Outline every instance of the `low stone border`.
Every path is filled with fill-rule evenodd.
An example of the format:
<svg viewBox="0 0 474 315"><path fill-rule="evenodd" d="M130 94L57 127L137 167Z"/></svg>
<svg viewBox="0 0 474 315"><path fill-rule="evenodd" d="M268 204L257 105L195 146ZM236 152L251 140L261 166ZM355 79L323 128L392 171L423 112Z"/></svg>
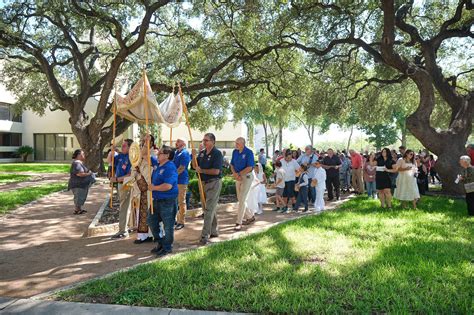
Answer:
<svg viewBox="0 0 474 315"><path fill-rule="evenodd" d="M86 237L90 237L102 235L107 234L113 234L118 232L119 228L119 224L117 223L108 224L104 225L98 225L99 221L102 216L105 209L105 208L110 201L110 196L108 196L104 201L99 210L92 221L88 227L87 231L85 234Z"/></svg>

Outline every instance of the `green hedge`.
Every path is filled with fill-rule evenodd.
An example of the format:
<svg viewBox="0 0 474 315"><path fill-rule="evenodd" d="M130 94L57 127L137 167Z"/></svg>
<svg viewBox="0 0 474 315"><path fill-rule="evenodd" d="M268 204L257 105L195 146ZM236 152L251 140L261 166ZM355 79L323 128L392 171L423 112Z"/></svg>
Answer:
<svg viewBox="0 0 474 315"><path fill-rule="evenodd" d="M223 177L222 182L222 187L220 195L229 195L236 194L236 189L235 180L231 177ZM191 192L194 200L199 200L200 198L199 193L198 182L197 178L189 180L188 189Z"/></svg>

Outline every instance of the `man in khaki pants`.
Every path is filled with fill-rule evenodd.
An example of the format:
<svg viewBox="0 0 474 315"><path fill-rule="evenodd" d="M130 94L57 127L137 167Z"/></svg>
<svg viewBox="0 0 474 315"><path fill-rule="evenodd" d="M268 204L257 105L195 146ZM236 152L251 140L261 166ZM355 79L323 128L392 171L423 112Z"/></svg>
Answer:
<svg viewBox="0 0 474 315"><path fill-rule="evenodd" d="M232 154L231 165L231 170L236 182L236 189L238 201L239 200L237 221L235 226L235 230L241 230L242 224L246 225L255 221L255 217L246 206L246 200L252 183L254 179L253 168L255 164L253 152L245 146L245 139L241 137L236 139L235 144L236 150L235 148Z"/></svg>
<svg viewBox="0 0 474 315"><path fill-rule="evenodd" d="M173 160L178 172L178 190L179 190L177 202L178 202L179 211L177 215L175 230L181 230L185 225L185 216L187 208L186 205L186 195L188 183L189 183L188 168L190 161L190 155L186 148L187 142L185 138L181 137L176 140L176 150L175 155Z"/></svg>
<svg viewBox="0 0 474 315"><path fill-rule="evenodd" d="M363 159L362 155L356 151L351 149L349 152L351 157L352 177L352 186L356 194L363 194L364 190L363 173L363 165L364 167Z"/></svg>
<svg viewBox="0 0 474 315"><path fill-rule="evenodd" d="M197 156L193 163L196 172L201 174L201 178L203 182L205 198L204 219L200 242L203 246L209 243L209 238L219 237L219 231L217 213L217 206L222 186L222 176L223 158L222 154L215 146L216 139L213 133L206 133L202 141L204 149L198 153L194 151L193 155Z"/></svg>
<svg viewBox="0 0 474 315"><path fill-rule="evenodd" d="M128 222L130 214L131 202L131 189L124 189L123 182L125 177L130 176L131 170L131 164L129 158L129 149L133 142L134 141L130 139L125 139L122 144L122 152L114 158L114 166L115 176L111 180L112 183L118 182L118 187L117 189L120 202L119 221L119 232L111 237L114 239L125 238L129 236L128 231ZM112 148L113 151L116 148Z"/></svg>

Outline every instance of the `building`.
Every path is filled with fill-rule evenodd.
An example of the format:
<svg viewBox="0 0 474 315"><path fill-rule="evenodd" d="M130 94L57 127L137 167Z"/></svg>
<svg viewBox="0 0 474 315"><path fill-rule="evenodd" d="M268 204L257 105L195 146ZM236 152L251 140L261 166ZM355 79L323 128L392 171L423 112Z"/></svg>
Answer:
<svg viewBox="0 0 474 315"><path fill-rule="evenodd" d="M62 162L71 160L72 152L79 147L79 143L73 134L69 122L69 116L67 112L46 110L45 115L40 116L30 111L26 111L19 115L14 114L11 107L15 102L15 97L0 84L0 162L12 162L20 160L14 155L20 146L32 146L36 152L28 160L33 161ZM226 151L226 155L230 155L233 148L235 139L240 136L247 137L247 129L244 123L240 122L236 123L229 121L221 129L211 128L206 132L213 132L216 136L218 148ZM135 140L139 139L139 128L135 123L123 134L117 137L116 141L120 142L122 138L130 138ZM186 137L189 141L189 134L185 122L177 128L173 128L171 138L174 146L177 136ZM191 130L196 149L205 132ZM166 127L162 127L162 144L169 144L170 129ZM97 101L91 98L86 105L86 112L94 113Z"/></svg>

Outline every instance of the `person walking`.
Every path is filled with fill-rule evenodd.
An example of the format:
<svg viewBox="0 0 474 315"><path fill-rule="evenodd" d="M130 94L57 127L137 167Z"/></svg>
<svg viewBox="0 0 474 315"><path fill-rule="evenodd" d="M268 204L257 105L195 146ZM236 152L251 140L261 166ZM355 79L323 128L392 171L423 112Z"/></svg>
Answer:
<svg viewBox="0 0 474 315"><path fill-rule="evenodd" d="M161 257L167 255L172 252L174 237L174 227L177 211L177 199L179 191L178 186L178 173L175 164L173 163L174 153L171 147L167 146L163 146L158 153L158 165L152 174L152 183L148 189L152 192L154 212L156 210L160 222L162 222L164 233L159 234L158 240L158 246L156 249L156 256Z"/></svg>
<svg viewBox="0 0 474 315"><path fill-rule="evenodd" d="M281 213L285 213L289 211L291 212L291 208L295 203L295 190L296 172L300 167L298 163L293 159L291 150L286 150L285 154L285 158L280 161L285 175L285 182L283 194L283 197L285 205L279 212ZM289 202L291 202L291 207L289 206Z"/></svg>
<svg viewBox="0 0 474 315"><path fill-rule="evenodd" d="M387 148L382 149L381 154L377 159L376 177L375 178L376 183L376 187L382 208L388 207L390 210L392 206L392 192L391 194L392 181L390 175L389 170L392 170L395 163L392 159L391 151Z"/></svg>
<svg viewBox="0 0 474 315"><path fill-rule="evenodd" d="M306 165L301 165L300 170L300 175L298 181L298 182L295 187L298 191L298 196L296 202L292 210L298 212L300 204L303 203L304 207L303 213L308 211L308 188L310 184L308 173L308 166Z"/></svg>
<svg viewBox="0 0 474 315"><path fill-rule="evenodd" d="M352 182L352 186L356 194L363 194L364 190L363 171L363 159L361 154L356 151L352 149L349 150L349 151L351 158L352 172L351 170Z"/></svg>
<svg viewBox="0 0 474 315"><path fill-rule="evenodd" d="M180 230L185 227L185 217L187 208L186 201L186 194L189 181L188 169L191 158L189 153L186 148L187 144L187 140L183 137L178 137L175 144L176 150L175 155L173 161L177 169L178 175L178 205L179 211L177 217L177 223L174 230Z"/></svg>
<svg viewBox="0 0 474 315"><path fill-rule="evenodd" d="M222 186L222 179L221 181L223 162L223 157L221 151L216 148L215 145L216 139L214 133L206 133L203 138L204 149L197 155L197 159L193 162L196 172L201 174L201 178L204 183L205 207L203 210L204 214L204 220L200 242L203 246L209 243L209 238L218 237L219 233L217 214L217 206Z"/></svg>
<svg viewBox="0 0 474 315"><path fill-rule="evenodd" d="M303 166L303 165L307 167L308 180L310 183L314 176L315 167L315 163L318 159L317 155L313 153L313 148L309 145L305 147L305 153L300 156L297 161L299 165ZM313 204L315 200L315 188L310 185L308 185L308 199L309 203Z"/></svg>
<svg viewBox="0 0 474 315"><path fill-rule="evenodd" d="M468 215L470 216L474 216L474 168L472 165L472 161L470 157L466 155L460 157L460 161L459 161L461 168L462 166L462 171L460 175L458 175L456 182L464 185L464 189L466 194L465 200L466 200Z"/></svg>
<svg viewBox="0 0 474 315"><path fill-rule="evenodd" d="M118 233L111 237L115 239L125 238L129 236L128 229L128 223L130 214L131 202L131 190L123 185L124 179L131 175L131 164L129 158L129 150L134 140L129 139L125 139L122 144L122 152L114 158L114 163L115 177L111 178L111 183L118 183L117 191L120 203L119 218L119 229ZM113 151L116 148L112 148Z"/></svg>
<svg viewBox="0 0 474 315"><path fill-rule="evenodd" d="M247 225L255 221L255 218L253 214L246 205L247 197L254 178L253 169L255 165L254 156L252 150L245 146L245 138L240 137L235 140L235 148L232 154L231 165L231 169L233 176L236 181L236 189L238 201L238 211L236 224L234 229L237 231L241 230L243 224Z"/></svg>
<svg viewBox="0 0 474 315"><path fill-rule="evenodd" d="M426 193L426 188L425 190L426 185L426 181L429 181L428 172L425 165L421 162L421 158L418 154L415 158L415 162L417 170L416 171L416 179L417 185L420 195L425 195Z"/></svg>
<svg viewBox="0 0 474 315"><path fill-rule="evenodd" d="M279 211L283 209L285 205L285 203L283 197L284 190L285 186L285 171L282 167L281 161L276 161L274 165L276 169L275 172L275 203L276 207L271 211Z"/></svg>
<svg viewBox="0 0 474 315"><path fill-rule="evenodd" d="M394 197L402 202L402 207L405 207L405 202L412 202L413 208L416 209L416 205L417 201L420 197L415 175L416 173L416 167L414 157L414 152L411 150L406 150L402 159L401 163L397 163L396 167L391 170L387 170L390 172L398 172L398 174L395 191L394 193Z"/></svg>
<svg viewBox="0 0 474 315"><path fill-rule="evenodd" d="M351 165L351 160L348 158L346 156L343 152L339 156L341 162L341 166L339 169L340 183L340 187L342 192L349 192L351 177L351 171L350 173Z"/></svg>
<svg viewBox="0 0 474 315"><path fill-rule="evenodd" d="M317 160L315 164L315 168L314 177L312 180L311 185L315 187L316 193L316 197L314 205L315 211L315 212L319 212L324 210L325 205L324 198L324 194L326 187L326 171L322 167L321 160Z"/></svg>
<svg viewBox="0 0 474 315"><path fill-rule="evenodd" d="M265 171L266 166L267 162L267 157L263 148L261 148L258 157L258 161L261 165L262 166L262 170Z"/></svg>
<svg viewBox="0 0 474 315"><path fill-rule="evenodd" d="M73 161L70 168L70 178L68 184L68 190L72 190L74 197L74 201L75 209L73 214L77 215L86 213L87 211L81 208L87 199L88 193L90 187L95 181L95 177L94 173L87 168L84 164L85 158L85 154L83 150L77 148L72 155Z"/></svg>
<svg viewBox="0 0 474 315"><path fill-rule="evenodd" d="M369 198L376 198L376 187L375 178L376 174L377 162L375 159L375 155L372 151L368 157L366 162L364 166L364 180L366 184L367 193Z"/></svg>
<svg viewBox="0 0 474 315"><path fill-rule="evenodd" d="M340 200L340 192L339 187L340 189L339 174L339 169L341 165L341 162L338 156L334 154L333 149L329 148L327 151L327 156L323 160L323 167L326 171L327 178L326 181L326 187L328 191L328 201L332 201L334 198L334 192L336 196L336 200Z"/></svg>

